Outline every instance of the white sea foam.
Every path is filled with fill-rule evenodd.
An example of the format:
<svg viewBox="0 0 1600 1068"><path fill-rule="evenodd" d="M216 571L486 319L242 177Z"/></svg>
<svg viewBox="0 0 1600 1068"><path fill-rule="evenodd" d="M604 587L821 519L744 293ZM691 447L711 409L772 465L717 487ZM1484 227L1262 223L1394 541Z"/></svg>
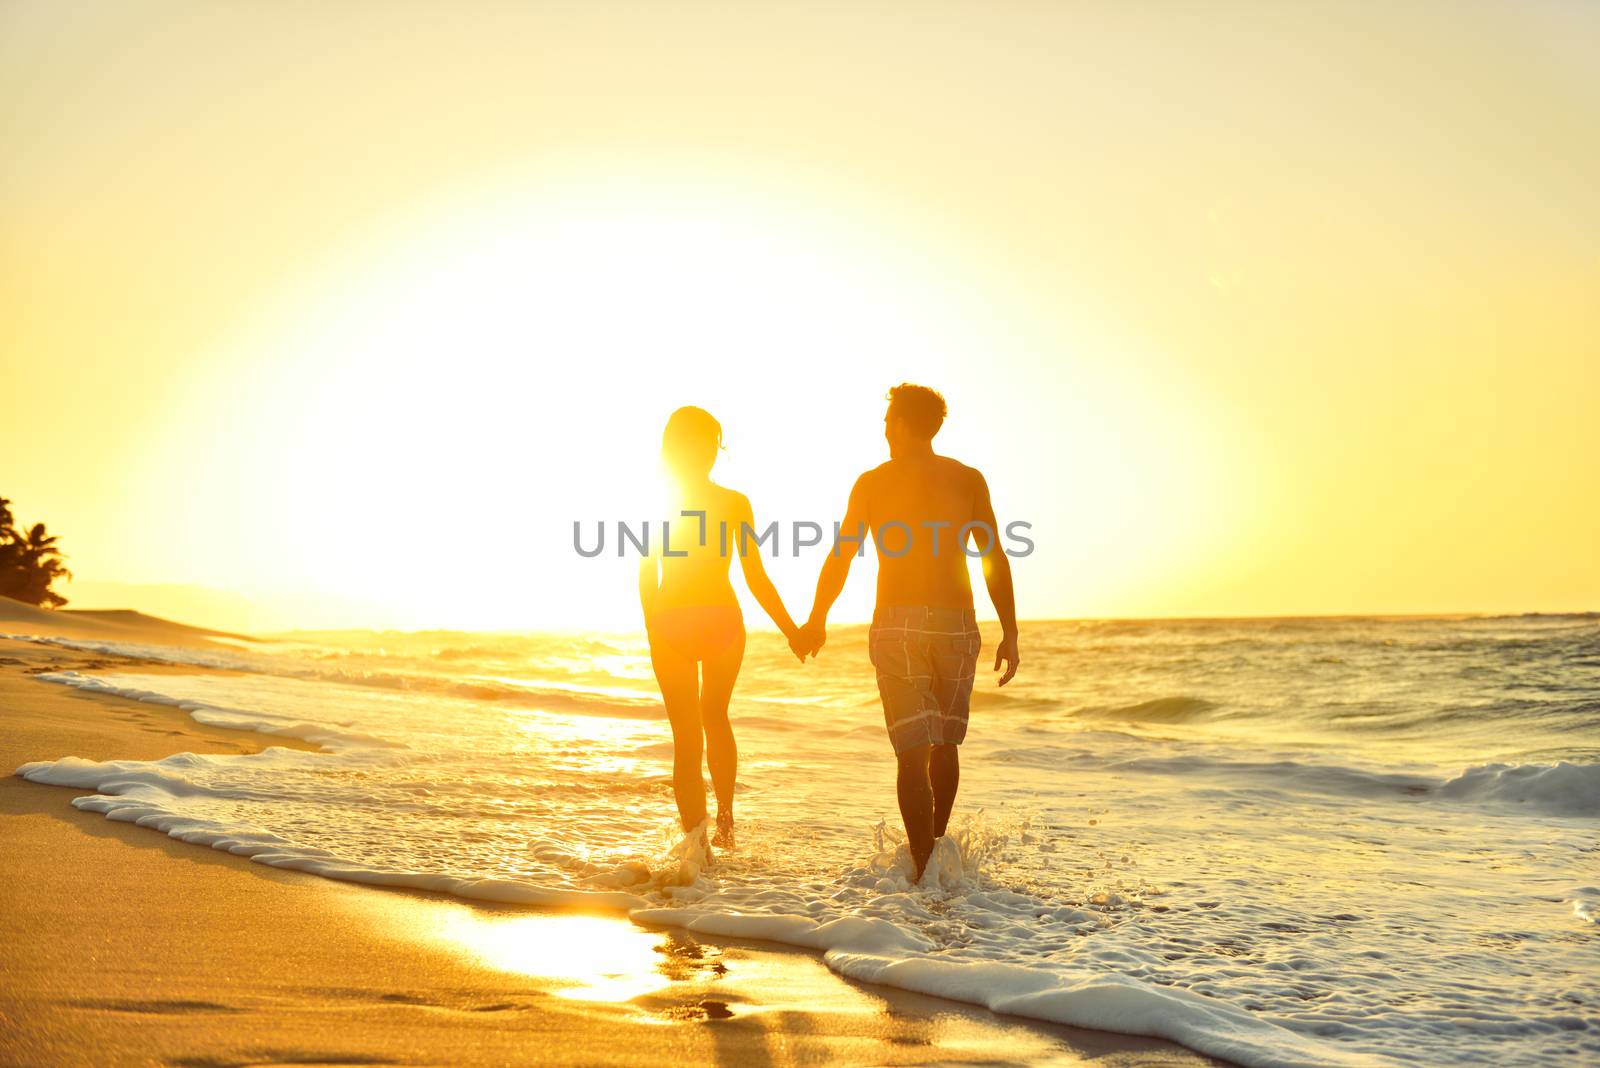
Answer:
<svg viewBox="0 0 1600 1068"><path fill-rule="evenodd" d="M476 900L555 907L573 906L628 911L646 904L636 895L544 887L511 879L475 878L372 868L347 862L325 850L311 848L279 836L228 823L185 815L180 808L184 799L261 800L246 790L231 791L198 785L192 773L202 766L237 762L241 758L184 753L153 762L131 761L98 762L74 757L24 764L15 773L30 781L93 790L96 794L73 799L74 807L161 832L182 841L224 851L262 864L358 883L442 892ZM257 767L287 755L285 750L269 749L248 758Z"/></svg>
<svg viewBox="0 0 1600 1068"><path fill-rule="evenodd" d="M1171 1040L1203 1053L1239 1064L1268 1064L1309 1068L1379 1063L1373 1056L1350 1052L1289 1030L1227 1004L1180 989L1160 988L1123 975L1087 970L1080 975L1003 963L984 965L949 962L920 956L906 957L834 951L827 954L828 965L847 977L985 1006L997 1012L1082 1027Z"/></svg>
<svg viewBox="0 0 1600 1068"><path fill-rule="evenodd" d="M172 697L158 690L114 685L102 677L72 670L36 675L39 681L57 683L88 691L180 708L201 724L274 736L293 737L332 749L353 746L387 747L397 744L370 734L363 734L335 725L302 721L293 717L277 716L255 710L228 708Z"/></svg>
<svg viewBox="0 0 1600 1068"><path fill-rule="evenodd" d="M1585 817L1600 816L1600 764L1581 765L1563 761L1555 764L1490 764L1469 768L1439 788L1439 795L1451 799L1522 806L1555 815Z"/></svg>
<svg viewBox="0 0 1600 1068"><path fill-rule="evenodd" d="M1466 772L1388 760L1390 737L1369 748L1203 736L1163 715L1155 730L1081 730L1073 708L1154 708L1126 677L1084 683L1127 694L1079 694L1055 716L1040 692L974 712L956 831L940 844L922 887L912 887L894 812L893 778L868 673L855 663L799 672L754 635L735 711L742 749L740 850L706 861L702 837L673 834L666 725L637 716L630 695L650 679L642 648L472 641L471 651L441 656L438 637L408 654L400 637L385 636L383 656L350 654L348 668L392 679L442 671L431 687L332 685L291 666L267 675L52 674L42 680L172 705L210 723L316 740L324 752L276 747L248 756L179 755L162 761L39 761L18 770L30 779L94 791L74 804L264 863L348 880L552 907L602 908L715 936L768 939L819 951L840 973L1043 1020L1163 1037L1245 1065L1439 1062L1522 1065L1600 1058L1600 1011L1585 978L1600 970L1591 764L1576 758L1460 761ZM1284 688L1305 674L1305 628L1254 631L1258 659L1284 661ZM517 701L463 697L451 680L529 674ZM1187 654L1233 665L1238 646L1200 636L1162 639ZM1095 639L1138 645L1137 666L1150 656L1150 631L1109 625ZM1234 707L1219 698L1199 718L1208 732L1228 723ZM1366 653L1340 647L1336 674Z"/></svg>
<svg viewBox="0 0 1600 1068"><path fill-rule="evenodd" d="M1574 890L1569 900L1575 916L1581 921L1593 924L1600 924L1600 887L1581 887Z"/></svg>
<svg viewBox="0 0 1600 1068"><path fill-rule="evenodd" d="M619 911L641 923L681 927L704 935L766 940L822 952L830 968L850 978L985 1006L1010 1015L1171 1040L1208 1054L1247 1065L1312 1066L1373 1063L1371 1058L1347 1053L1207 997L1095 971L1031 968L996 960L939 960L936 941L919 931L878 916L848 915L822 920L806 914L715 910L705 906L717 883L703 851L704 825L667 853L659 870L644 877L666 895L696 902L691 907L662 907L637 894L542 886L515 879L477 878L369 868L273 834L181 814L181 802L198 798L253 799L249 791L198 786L192 773L201 767L248 761L259 766L290 755L285 749L270 749L249 757L178 755L154 762L65 759L24 765L16 772L30 781L97 791L73 801L74 806L275 867L369 885L435 891L488 902ZM958 840L943 838L927 881L945 895L988 904L983 883L968 880ZM921 894L907 879L901 849L899 866L880 872L893 894Z"/></svg>
<svg viewBox="0 0 1600 1068"><path fill-rule="evenodd" d="M48 635L0 634L0 639L58 646L63 648L106 655L129 657L163 663L228 669L247 670L261 666L261 661L250 657L248 652L234 652L196 648L174 645L103 639L79 639ZM237 647L239 643L229 643Z"/></svg>

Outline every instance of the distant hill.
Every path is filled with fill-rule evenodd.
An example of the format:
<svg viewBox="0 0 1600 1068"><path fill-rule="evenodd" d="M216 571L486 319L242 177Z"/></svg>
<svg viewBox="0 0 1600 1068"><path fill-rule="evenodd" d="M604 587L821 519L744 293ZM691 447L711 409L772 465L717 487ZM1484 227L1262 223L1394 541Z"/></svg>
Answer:
<svg viewBox="0 0 1600 1068"><path fill-rule="evenodd" d="M221 638L250 641L260 640L246 635L188 625L127 609L76 610L72 609L43 609L0 595L0 632L146 642L160 644L206 644L206 638Z"/></svg>
<svg viewBox="0 0 1600 1068"><path fill-rule="evenodd" d="M68 598L68 607L75 609L106 609L135 608L150 615L171 620L201 620L220 630L251 633L281 629L277 621L255 601L238 593L192 584L168 583L133 583L76 577L61 586L60 592Z"/></svg>

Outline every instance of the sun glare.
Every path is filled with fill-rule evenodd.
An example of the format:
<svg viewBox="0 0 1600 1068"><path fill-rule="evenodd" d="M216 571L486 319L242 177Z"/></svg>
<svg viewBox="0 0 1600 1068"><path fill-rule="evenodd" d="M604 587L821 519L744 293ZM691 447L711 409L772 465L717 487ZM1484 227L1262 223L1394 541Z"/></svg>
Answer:
<svg viewBox="0 0 1600 1068"><path fill-rule="evenodd" d="M444 940L494 968L550 979L557 985L556 996L591 1001L622 1002L668 985L669 979L660 969L661 956L655 949L661 937L623 920L594 916L562 914L533 914L521 916L489 916L470 910L452 910L443 917L438 933Z"/></svg>
<svg viewBox="0 0 1600 1068"><path fill-rule="evenodd" d="M185 561L201 581L236 582L241 571L341 595L357 618L396 626L630 628L637 614L624 561L579 559L572 549L572 523L643 519L657 514L659 429L673 407L694 402L719 414L729 446L716 476L750 494L762 519L832 521L855 474L882 459L882 389L906 377L940 382L960 403L1000 397L1017 415L979 430L954 420L943 441L983 466L1010 516L1044 526L1060 567L1109 536L1148 573L1152 552L1127 553L1130 543L1181 555L1205 540L1199 516L1218 492L1181 459L1209 446L1202 413L1151 407L1161 387L1096 358L1108 342L1051 340L1031 328L1025 306L996 279L929 236L920 221L826 188L694 168L643 175L594 165L476 184L413 208L284 288L215 352L214 370L173 405L171 449L201 468L214 495L202 508L166 492L170 508L214 558ZM1072 377L1072 390L1053 407L1007 380L1004 368L1054 345L1077 360L1051 372ZM1071 469L1027 440L1041 420L1053 420ZM776 561L774 575L788 590L809 583L810 561ZM1174 493L1193 498L1180 536L1157 510ZM1093 529L1059 515L1062 479L1070 479L1070 515L1087 506L1100 520ZM1125 585L1130 576L1092 571L1075 579L1080 588ZM861 583L842 605L846 615L864 616L870 591ZM142 469L170 470L172 453Z"/></svg>

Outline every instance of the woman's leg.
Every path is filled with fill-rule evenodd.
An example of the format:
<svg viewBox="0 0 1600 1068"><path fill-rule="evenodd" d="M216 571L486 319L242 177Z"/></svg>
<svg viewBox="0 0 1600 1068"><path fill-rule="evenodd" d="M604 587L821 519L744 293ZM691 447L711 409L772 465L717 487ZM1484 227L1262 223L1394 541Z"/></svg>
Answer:
<svg viewBox="0 0 1600 1068"><path fill-rule="evenodd" d="M731 696L741 666L746 638L741 630L736 641L703 662L703 678L700 696L700 708L704 726L707 761L718 803L716 844L727 846L732 844L735 781L737 772L737 748L728 713Z"/></svg>
<svg viewBox="0 0 1600 1068"><path fill-rule="evenodd" d="M702 726L699 696L698 663L695 659L652 647L651 660L670 722L674 743L674 790L681 821L686 832L692 830L706 819L705 789L701 770L702 756Z"/></svg>

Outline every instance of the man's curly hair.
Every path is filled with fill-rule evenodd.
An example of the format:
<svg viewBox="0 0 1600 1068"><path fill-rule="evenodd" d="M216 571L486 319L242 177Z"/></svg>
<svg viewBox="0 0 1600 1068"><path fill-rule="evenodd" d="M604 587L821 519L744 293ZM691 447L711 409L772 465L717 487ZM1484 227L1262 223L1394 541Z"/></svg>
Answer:
<svg viewBox="0 0 1600 1068"><path fill-rule="evenodd" d="M928 387L907 383L903 383L890 389L886 395L889 402L889 415L902 418L914 433L931 440L941 428L947 413L947 405L941 394Z"/></svg>

